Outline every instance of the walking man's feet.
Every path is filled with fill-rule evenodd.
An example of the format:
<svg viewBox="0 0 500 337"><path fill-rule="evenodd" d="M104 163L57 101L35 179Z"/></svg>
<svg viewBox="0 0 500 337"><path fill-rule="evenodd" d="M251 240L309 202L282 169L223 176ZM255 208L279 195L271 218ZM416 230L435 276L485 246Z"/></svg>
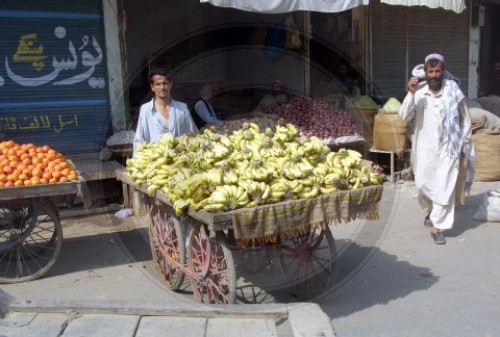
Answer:
<svg viewBox="0 0 500 337"><path fill-rule="evenodd" d="M424 220L424 225L425 227L429 227L429 228L433 227L433 225L430 219L430 213L428 214L427 215Z"/></svg>
<svg viewBox="0 0 500 337"><path fill-rule="evenodd" d="M443 233L437 229L433 228L433 229L431 232L431 236L436 244L444 244L446 243L446 239L444 237Z"/></svg>

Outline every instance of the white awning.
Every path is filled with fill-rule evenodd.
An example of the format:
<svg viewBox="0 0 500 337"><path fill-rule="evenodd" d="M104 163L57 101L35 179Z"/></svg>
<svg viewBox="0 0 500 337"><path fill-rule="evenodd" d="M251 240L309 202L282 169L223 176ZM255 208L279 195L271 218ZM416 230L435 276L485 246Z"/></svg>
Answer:
<svg viewBox="0 0 500 337"><path fill-rule="evenodd" d="M442 8L446 10L450 10L455 12L460 13L465 10L466 6L465 5L465 0L381 0L381 2L391 5L416 6L425 6L431 8Z"/></svg>
<svg viewBox="0 0 500 337"><path fill-rule="evenodd" d="M358 6L364 5L368 5L369 0L285 0L200 0L200 2L208 2L215 6L231 8L253 12L268 13L286 13L296 11L305 11L328 12L332 13L345 11Z"/></svg>
<svg viewBox="0 0 500 337"><path fill-rule="evenodd" d="M327 12L332 13L345 11L358 6L369 4L369 0L200 0L201 3L209 3L216 6L221 7L231 8L253 12L268 13L286 13L296 11L306 11ZM391 5L414 6L425 6L431 8L441 8L459 13L465 10L465 0L381 0L381 2Z"/></svg>

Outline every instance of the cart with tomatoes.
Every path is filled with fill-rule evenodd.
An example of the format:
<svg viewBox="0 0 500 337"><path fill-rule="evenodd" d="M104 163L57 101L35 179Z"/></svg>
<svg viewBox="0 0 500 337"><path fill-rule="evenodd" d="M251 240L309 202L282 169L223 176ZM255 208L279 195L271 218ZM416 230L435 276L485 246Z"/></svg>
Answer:
<svg viewBox="0 0 500 337"><path fill-rule="evenodd" d="M338 192L309 199L290 200L279 203L216 213L189 209L185 215L176 215L166 195L160 191L150 194L145 186L136 185L123 171L117 171L116 176L124 185L140 193L145 201L149 222L149 237L153 260L162 280L173 291L179 290L187 276L196 299L202 303L231 304L236 302L237 285L236 264L242 265L241 257L245 256L243 268L257 272L264 266L270 254L277 257L283 274L293 292L302 300L318 300L326 296L335 283L336 265L337 259L334 239L329 227L331 221L348 222L356 218L373 219L378 218L378 203L382 197L383 185L376 185Z"/></svg>

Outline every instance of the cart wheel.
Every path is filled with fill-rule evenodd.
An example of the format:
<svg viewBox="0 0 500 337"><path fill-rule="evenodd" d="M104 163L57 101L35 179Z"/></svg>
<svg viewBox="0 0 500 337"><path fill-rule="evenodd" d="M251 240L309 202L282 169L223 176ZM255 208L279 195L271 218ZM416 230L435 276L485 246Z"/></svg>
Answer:
<svg viewBox="0 0 500 337"><path fill-rule="evenodd" d="M149 230L150 244L153 260L158 271L162 277L162 279L170 289L175 291L179 289L183 283L185 275L180 269L171 262L165 256L172 258L182 265L185 265L185 249L183 235L181 225L177 219L169 214L165 206L155 206L151 207L150 216L150 226Z"/></svg>
<svg viewBox="0 0 500 337"><path fill-rule="evenodd" d="M197 276L191 279L191 283L195 297L200 303L215 304L233 304L236 300L236 275L234 263L231 250L227 246L225 235L221 232L218 232L214 235L210 233L205 225L199 224L193 229L190 238L189 258L188 261L190 270Z"/></svg>
<svg viewBox="0 0 500 337"><path fill-rule="evenodd" d="M40 198L35 201L29 200L17 201L0 207L0 283L14 283L28 281L39 278L50 270L58 258L62 243L62 230L57 209L50 199Z"/></svg>
<svg viewBox="0 0 500 337"><path fill-rule="evenodd" d="M281 269L287 281L299 299L304 300L319 300L328 295L328 290L333 286L336 275L336 251L333 237L329 229L322 230L313 226L308 234L302 235L288 241L282 242L279 257Z"/></svg>

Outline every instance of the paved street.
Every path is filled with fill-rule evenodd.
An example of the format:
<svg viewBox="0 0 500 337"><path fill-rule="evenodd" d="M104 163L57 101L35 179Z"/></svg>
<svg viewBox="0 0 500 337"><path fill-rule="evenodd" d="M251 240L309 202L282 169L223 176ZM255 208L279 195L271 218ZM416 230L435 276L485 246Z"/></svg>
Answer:
<svg viewBox="0 0 500 337"><path fill-rule="evenodd" d="M259 304L244 304L232 306L247 313L237 315L223 310L217 317L207 317L207 307L195 302L187 284L179 294L169 291L158 279L151 262L144 224L134 217L119 221L110 214L63 220L65 237L61 255L54 269L42 279L18 284L2 285L2 289L17 299L16 306L8 318L0 322L0 335L17 336L12 321L35 323L44 319L45 312L61 316L66 325L65 337L71 336L68 322L83 324L88 320L116 317L109 324L138 327L156 317L156 324L172 324L168 317L205 317L196 323L185 323L190 327L203 326L206 331L227 319L233 320L254 319L259 322L245 321L253 328L264 327L265 332L279 336L298 336L300 328L293 324L306 321L309 329L325 324L319 315L323 313L338 337L366 336L500 336L500 324L496 319L500 304L497 298L500 288L495 281L500 275L497 265L500 258L500 248L496 239L500 233L500 224L473 220L472 217L488 188L500 188L500 182L474 183L472 194L466 206L457 206L455 228L447 233L447 244L441 247L434 244L422 222L423 216L413 197L413 186L410 182L399 185L386 184L378 221L358 221L331 226L340 258L338 281L332 293L317 306L309 307L309 312L316 312L317 321L304 317L303 305L286 288L274 263L252 279L239 278L239 288L248 287L250 283L256 283L272 289L266 292L254 286ZM275 316L270 320L258 312L267 308ZM253 331L244 324L239 324L240 330L233 336L244 336L241 331ZM304 336L314 336L310 330Z"/></svg>

